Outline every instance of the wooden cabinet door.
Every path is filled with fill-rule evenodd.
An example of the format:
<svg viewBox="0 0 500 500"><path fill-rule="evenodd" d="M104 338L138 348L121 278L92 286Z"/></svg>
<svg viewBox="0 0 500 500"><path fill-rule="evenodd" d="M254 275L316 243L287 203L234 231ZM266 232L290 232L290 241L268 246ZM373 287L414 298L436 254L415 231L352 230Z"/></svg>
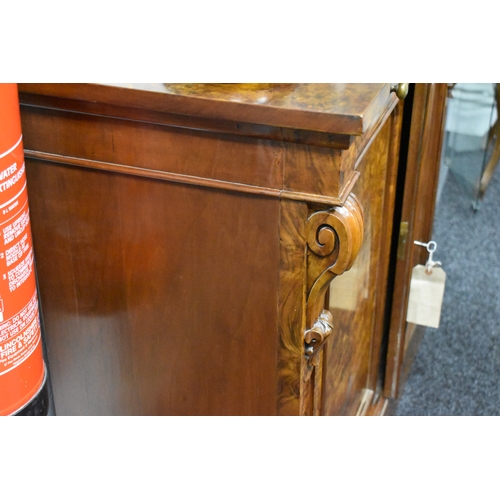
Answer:
<svg viewBox="0 0 500 500"><path fill-rule="evenodd" d="M398 185L392 255L392 302L388 302L388 321L387 354L383 384L383 393L386 397L397 398L408 374L412 359L412 341L416 342L421 335L423 328L418 328L406 322L407 306L411 273L414 265L426 263L427 250L412 243L416 240L428 242L431 238L439 174L447 91L447 84L424 83L411 85L409 94L405 103Z"/></svg>
<svg viewBox="0 0 500 500"><path fill-rule="evenodd" d="M388 296L388 282L396 187L399 159L400 136L402 120L403 102L399 102L364 153L356 168L360 175L352 192L363 208L364 218L364 236L360 251L351 269L334 279L330 285L328 307L333 317L334 333L325 347L323 370L323 390L322 413L326 415L355 415L363 412L365 393L374 394L377 386L381 349L383 344L385 308Z"/></svg>

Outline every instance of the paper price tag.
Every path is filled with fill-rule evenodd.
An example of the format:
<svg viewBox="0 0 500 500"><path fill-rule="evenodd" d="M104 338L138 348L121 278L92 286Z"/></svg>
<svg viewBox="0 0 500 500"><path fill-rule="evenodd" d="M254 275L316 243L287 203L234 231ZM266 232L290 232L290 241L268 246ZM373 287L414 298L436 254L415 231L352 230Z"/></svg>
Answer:
<svg viewBox="0 0 500 500"><path fill-rule="evenodd" d="M423 265L416 265L412 272L407 317L407 322L413 323L419 325L435 328L439 327L446 278L446 274L442 268L438 267L434 267L431 274L426 274L426 267Z"/></svg>

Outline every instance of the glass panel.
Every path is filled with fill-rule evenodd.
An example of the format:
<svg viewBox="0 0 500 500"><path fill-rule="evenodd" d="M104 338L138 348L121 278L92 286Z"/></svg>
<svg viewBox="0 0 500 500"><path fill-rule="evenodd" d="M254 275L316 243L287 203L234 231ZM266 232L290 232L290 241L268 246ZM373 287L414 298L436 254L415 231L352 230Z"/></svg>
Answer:
<svg viewBox="0 0 500 500"><path fill-rule="evenodd" d="M448 104L445 128L444 153L444 162L453 177L461 187L464 194L472 204L473 208L477 209L487 186L483 175L493 152L496 141L495 126L498 114L496 94L497 84L491 83L458 83L453 86Z"/></svg>

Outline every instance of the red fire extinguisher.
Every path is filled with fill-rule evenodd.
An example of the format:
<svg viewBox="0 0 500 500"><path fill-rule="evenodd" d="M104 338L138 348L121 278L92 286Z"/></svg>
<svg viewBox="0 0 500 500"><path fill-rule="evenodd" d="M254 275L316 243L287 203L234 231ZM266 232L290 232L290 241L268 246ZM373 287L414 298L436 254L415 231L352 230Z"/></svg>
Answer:
<svg viewBox="0 0 500 500"><path fill-rule="evenodd" d="M43 357L39 309L34 264L34 258L29 214L27 189L17 84L0 84L0 415L27 414L44 414L27 412L26 409L36 401L40 401L40 394L45 391L47 375Z"/></svg>

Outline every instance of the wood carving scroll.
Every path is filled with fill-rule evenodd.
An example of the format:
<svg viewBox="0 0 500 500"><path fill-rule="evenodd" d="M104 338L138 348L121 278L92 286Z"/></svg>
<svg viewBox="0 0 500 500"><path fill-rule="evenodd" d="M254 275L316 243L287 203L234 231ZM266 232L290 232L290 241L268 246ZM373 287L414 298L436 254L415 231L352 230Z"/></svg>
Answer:
<svg viewBox="0 0 500 500"><path fill-rule="evenodd" d="M317 355L324 342L333 329L331 314L327 311L323 310L325 293L332 280L337 276L350 269L356 258L360 249L363 237L363 210L355 196L351 194L343 206L335 207L330 210L317 212L310 215L307 221L306 231L308 248L306 326L306 330L304 340L306 344L306 355L309 365L317 366L318 362Z"/></svg>

